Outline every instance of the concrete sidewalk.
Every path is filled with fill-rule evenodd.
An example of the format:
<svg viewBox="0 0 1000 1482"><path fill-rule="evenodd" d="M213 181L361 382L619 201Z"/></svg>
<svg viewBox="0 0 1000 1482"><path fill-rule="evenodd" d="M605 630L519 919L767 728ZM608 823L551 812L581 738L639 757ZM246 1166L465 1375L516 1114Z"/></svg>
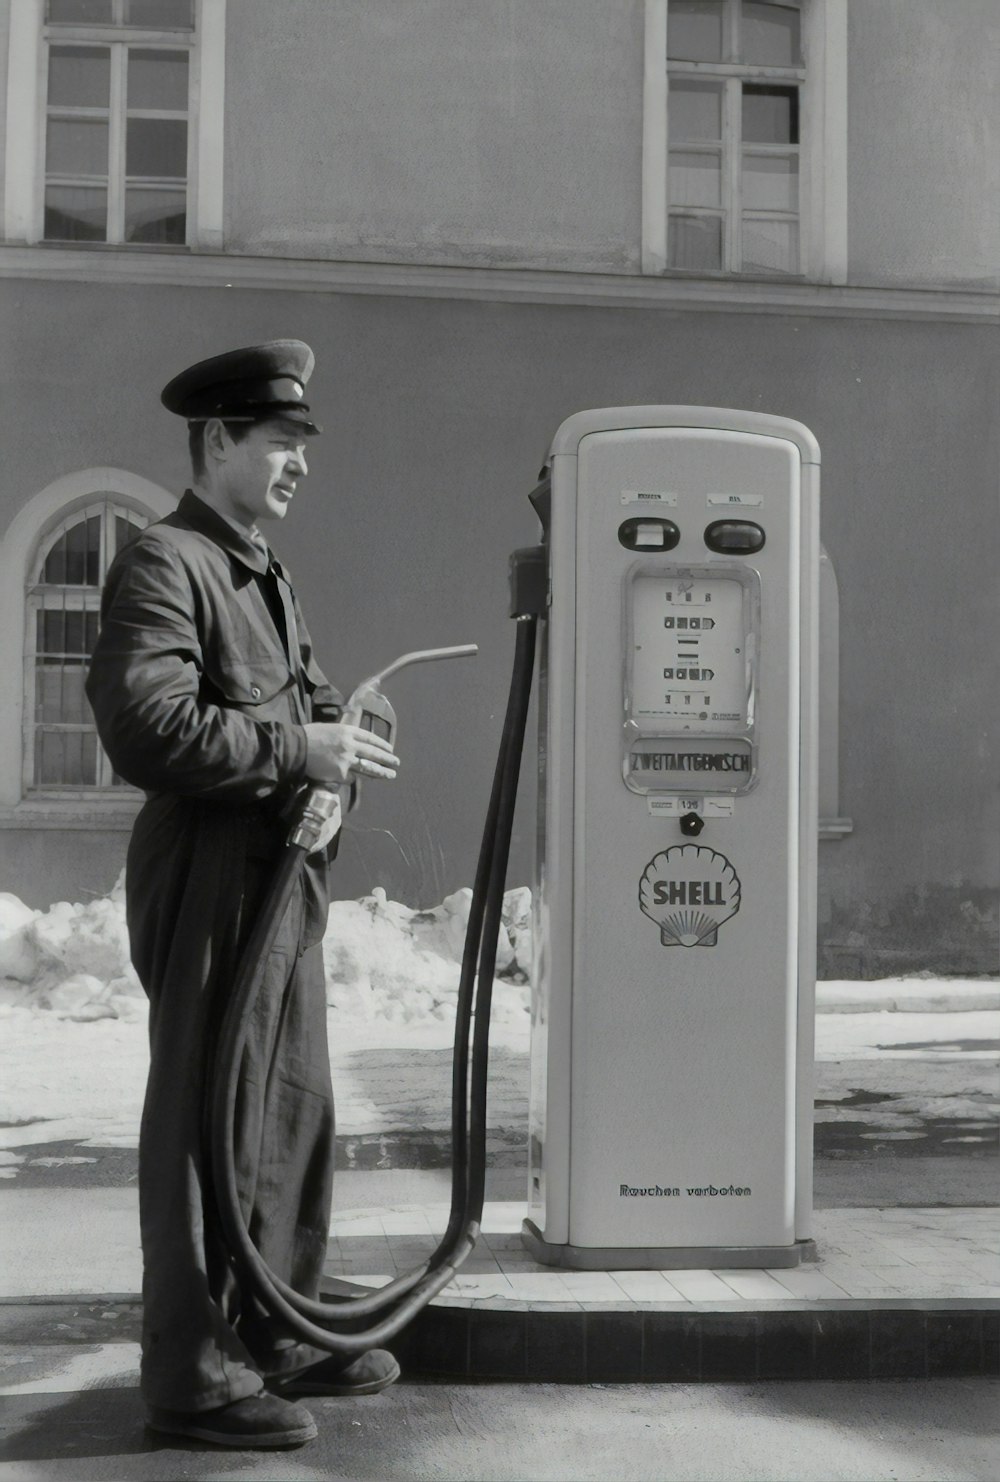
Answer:
<svg viewBox="0 0 1000 1482"><path fill-rule="evenodd" d="M522 1248L518 1233L527 1208L520 1200L491 1201L485 1207L482 1242L445 1293L446 1300L579 1303L656 1302L685 1305L802 1300L941 1300L975 1302L1000 1299L1000 1247L995 1212L988 1208L824 1209L814 1216L819 1262L790 1270L758 1271L571 1272L540 1266ZM137 1302L141 1279L136 1189L11 1189L3 1194L6 1236L0 1287L0 1301L118 1298ZM378 1285L419 1262L433 1247L448 1222L448 1176L444 1171L349 1175L335 1210L326 1273Z"/></svg>
<svg viewBox="0 0 1000 1482"><path fill-rule="evenodd" d="M487 1203L480 1244L449 1286L394 1344L409 1373L474 1378L588 1381L910 1377L1000 1373L1000 1253L995 1212L987 1209L826 1209L816 1215L817 1262L791 1270L567 1271L541 1267L522 1248L519 1235L524 1203ZM5 1254L1 1316L9 1342L134 1342L138 1340L140 1266L134 1189L10 1192L6 1196L12 1240ZM336 1211L326 1273L370 1288L379 1286L429 1256L447 1222L446 1182L440 1173L396 1177L351 1176L355 1196L369 1183L379 1202Z"/></svg>

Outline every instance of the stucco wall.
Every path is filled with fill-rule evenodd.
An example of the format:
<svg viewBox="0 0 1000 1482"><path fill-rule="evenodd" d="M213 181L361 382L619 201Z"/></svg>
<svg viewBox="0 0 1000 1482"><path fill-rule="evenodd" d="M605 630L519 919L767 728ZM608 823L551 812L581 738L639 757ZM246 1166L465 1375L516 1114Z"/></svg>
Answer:
<svg viewBox="0 0 1000 1482"><path fill-rule="evenodd" d="M633 272L640 271L643 13L640 0L508 0L504 3L388 0L297 0L294 7L244 0L231 7L227 48L227 248L232 251L327 258ZM987 0L852 0L848 8L849 278L855 282L1000 288L1000 6Z"/></svg>
<svg viewBox="0 0 1000 1482"><path fill-rule="evenodd" d="M642 7L633 0L508 0L504 3L384 0L297 0L293 6L241 0L231 6L227 50L227 250L353 259L637 271L639 259L642 41Z"/></svg>
<svg viewBox="0 0 1000 1482"><path fill-rule="evenodd" d="M839 576L841 599L841 812L854 817L854 835L820 848L823 937L847 971L875 970L889 957L864 958L866 940L936 970L992 966L988 930L975 916L997 882L994 735L998 450L996 330L960 325L488 304L358 296L7 284L0 285L0 314L16 328L4 347L0 402L5 459L0 474L0 512L5 523L26 495L76 467L109 463L178 489L186 478L183 428L158 406L157 390L178 367L223 347L283 333L308 337L319 355L310 398L326 431L311 450L312 471L275 543L293 571L315 637L333 678L348 686L407 648L479 642L479 660L415 670L393 684L404 766L396 784L370 787L337 869L337 891L350 897L380 882L396 897L428 905L471 878L502 714L514 635L506 615L506 554L537 537L527 500L552 434L564 417L583 407L660 401L745 406L799 419L815 430L823 450L823 536ZM533 786L527 777L509 879L526 883L531 872ZM0 889L20 889L15 839Z"/></svg>
<svg viewBox="0 0 1000 1482"><path fill-rule="evenodd" d="M873 284L959 285L1000 289L1000 4L989 0L849 0L849 238L851 282Z"/></svg>

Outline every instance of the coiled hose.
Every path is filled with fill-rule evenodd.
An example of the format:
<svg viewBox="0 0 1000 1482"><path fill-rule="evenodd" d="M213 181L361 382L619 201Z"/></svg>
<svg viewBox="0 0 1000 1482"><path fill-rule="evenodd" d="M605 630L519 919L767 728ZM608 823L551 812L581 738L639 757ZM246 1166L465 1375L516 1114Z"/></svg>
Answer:
<svg viewBox="0 0 1000 1482"><path fill-rule="evenodd" d="M450 1280L474 1247L480 1228L485 1193L488 1036L497 943L532 675L537 618L518 614L514 663L507 706L471 902L459 986L454 1043L451 1132L453 1164L452 1198L447 1229L433 1254L417 1268L376 1291L349 1288L346 1282L316 1301L294 1291L269 1268L252 1241L238 1195L234 1156L235 1104L246 1035L271 947L302 871L308 847L288 841L263 908L242 955L219 1036L210 1087L208 1115L210 1155L216 1209L228 1252L240 1279L253 1290L266 1309L299 1339L347 1359L392 1339Z"/></svg>

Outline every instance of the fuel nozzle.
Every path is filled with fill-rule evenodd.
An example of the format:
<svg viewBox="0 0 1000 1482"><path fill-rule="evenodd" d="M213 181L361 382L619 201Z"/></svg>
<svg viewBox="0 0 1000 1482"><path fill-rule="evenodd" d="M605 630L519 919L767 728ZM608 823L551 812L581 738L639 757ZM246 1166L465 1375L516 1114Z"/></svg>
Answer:
<svg viewBox="0 0 1000 1482"><path fill-rule="evenodd" d="M345 704L341 719L346 723L361 726L393 744L396 730L396 713L381 688L383 682L403 669L417 663L477 655L479 646L473 644L410 652L358 685ZM356 782L331 788L320 783L309 787L298 809L288 843L312 853L326 823L336 815L344 815L354 803L358 786Z"/></svg>
<svg viewBox="0 0 1000 1482"><path fill-rule="evenodd" d="M392 706L382 691L381 686L386 680L405 668L418 663L477 655L479 646L472 644L410 652L402 656L382 670L362 682L352 693L345 706L343 718L345 722L361 726L393 744L396 728L396 716Z"/></svg>

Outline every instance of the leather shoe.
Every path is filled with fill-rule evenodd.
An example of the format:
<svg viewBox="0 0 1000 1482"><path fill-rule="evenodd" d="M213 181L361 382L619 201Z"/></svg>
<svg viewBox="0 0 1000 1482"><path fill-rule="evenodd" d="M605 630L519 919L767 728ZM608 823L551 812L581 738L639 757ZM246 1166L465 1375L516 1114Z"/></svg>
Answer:
<svg viewBox="0 0 1000 1482"><path fill-rule="evenodd" d="M156 1408L148 1409L146 1427L155 1432L209 1442L218 1445L241 1449L272 1449L299 1446L315 1438L318 1433L314 1419L304 1406L287 1401L273 1394L261 1392L219 1407L197 1412L182 1412Z"/></svg>
<svg viewBox="0 0 1000 1482"><path fill-rule="evenodd" d="M343 1359L336 1355L312 1365L284 1380L277 1379L276 1383L282 1395L300 1395L346 1397L374 1394L390 1386L400 1376L400 1366L392 1354L385 1349L371 1349L345 1365Z"/></svg>

